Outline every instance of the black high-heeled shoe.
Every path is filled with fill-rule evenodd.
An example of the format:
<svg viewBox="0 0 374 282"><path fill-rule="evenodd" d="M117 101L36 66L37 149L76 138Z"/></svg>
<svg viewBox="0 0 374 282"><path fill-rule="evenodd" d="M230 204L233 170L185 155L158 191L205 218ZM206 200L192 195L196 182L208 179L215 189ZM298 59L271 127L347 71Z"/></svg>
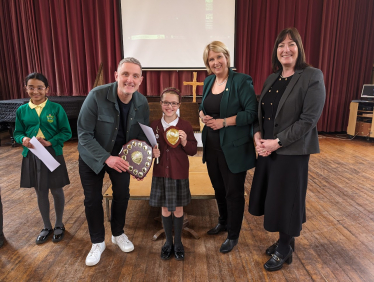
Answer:
<svg viewBox="0 0 374 282"><path fill-rule="evenodd" d="M284 263L291 264L292 262L292 254L293 252L291 246L289 246L289 251L287 255L285 256L284 256L276 251L275 252L272 256L264 265L265 270L270 271L275 271L280 270L283 266Z"/></svg>
<svg viewBox="0 0 374 282"><path fill-rule="evenodd" d="M275 253L275 251L279 244L279 240L277 241L272 245L268 248L266 249L266 253L269 257L270 256ZM290 242L290 245L293 251L295 251L295 238L293 237Z"/></svg>

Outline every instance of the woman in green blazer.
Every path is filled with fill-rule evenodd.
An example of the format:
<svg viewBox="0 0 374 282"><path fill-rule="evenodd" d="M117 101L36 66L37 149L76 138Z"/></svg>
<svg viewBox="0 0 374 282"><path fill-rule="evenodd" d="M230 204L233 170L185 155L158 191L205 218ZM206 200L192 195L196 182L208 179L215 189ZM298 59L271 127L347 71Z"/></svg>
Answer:
<svg viewBox="0 0 374 282"><path fill-rule="evenodd" d="M214 189L219 212L219 222L214 228L208 231L209 235L217 234L222 231L228 231L228 237L220 248L220 252L226 253L231 251L238 241L244 210L244 186L247 170L255 167L255 151L253 142L252 125L257 119L257 102L252 82L252 78L248 75L234 72L230 68L230 57L229 50L222 42L214 41L206 46L203 57L208 73L213 75L207 77L204 82L203 96L199 111L200 118L205 125L202 133L203 149L203 162L207 163L208 173Z"/></svg>
<svg viewBox="0 0 374 282"><path fill-rule="evenodd" d="M31 73L25 79L25 87L27 92L30 97L30 102L18 108L16 114L16 122L14 134L14 140L24 146L22 154L23 156L21 174L21 182L20 186L24 188L30 188L34 187L36 191L39 209L43 219L44 227L36 239L36 244L41 244L45 242L49 236L53 233L53 242L58 242L62 240L65 230L62 220L65 201L62 187L70 183L64 158L62 154L63 143L71 138L72 135L67 116L62 106L56 103L49 101L46 96L49 90L48 82L45 76L39 73ZM60 164L53 172L49 171L45 164L28 149L33 147L30 141L34 136ZM50 208L48 196L50 189L53 196L56 215L56 221L54 230L52 227L49 214Z"/></svg>

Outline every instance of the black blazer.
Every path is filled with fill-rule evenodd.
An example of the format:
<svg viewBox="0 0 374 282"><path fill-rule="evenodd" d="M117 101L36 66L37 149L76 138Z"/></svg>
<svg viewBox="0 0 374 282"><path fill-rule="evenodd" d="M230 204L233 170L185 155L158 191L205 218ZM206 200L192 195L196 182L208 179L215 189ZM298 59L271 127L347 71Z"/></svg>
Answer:
<svg viewBox="0 0 374 282"><path fill-rule="evenodd" d="M279 138L283 146L277 150L277 154L286 155L304 155L308 154L319 153L318 131L316 126L323 109L326 95L323 74L320 70L312 67L308 67L303 70L296 70L281 99L275 116L273 132L274 132L274 139ZM255 126L255 132L261 131L261 136L263 136L262 125L263 114L261 108L261 101L263 97L269 90L280 74L280 71L270 75L265 82L260 97L258 109L258 122Z"/></svg>

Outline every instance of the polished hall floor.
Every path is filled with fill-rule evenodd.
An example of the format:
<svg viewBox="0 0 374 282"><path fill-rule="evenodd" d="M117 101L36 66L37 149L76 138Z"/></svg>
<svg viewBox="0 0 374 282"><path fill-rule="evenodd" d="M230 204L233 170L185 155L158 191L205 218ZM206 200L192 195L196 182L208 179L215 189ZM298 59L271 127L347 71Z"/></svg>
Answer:
<svg viewBox="0 0 374 282"><path fill-rule="evenodd" d="M364 139L344 140L334 138L330 135L320 137L321 154L311 156L310 173L307 200L307 221L303 228L302 234L296 241L296 251L293 256L293 263L274 273L265 272L263 265L268 258L264 253L265 249L277 239L276 235L263 231L263 217L254 217L245 211L242 230L238 246L229 254L219 254L219 248L227 235L207 236L206 231L217 223L217 208L214 200L194 200L185 208L186 212L197 216L190 226L202 237L198 240L185 233L182 239L185 247L186 259L182 262L174 260L162 261L159 257L164 237L152 242L152 236L161 226L153 219L159 215L159 210L149 206L147 201L130 201L127 216L125 232L135 246L135 251L125 254L110 242L110 223L105 222L107 247L102 256L101 261L96 267L86 267L84 261L91 246L84 212L83 195L78 172L78 164L77 141L68 141L64 150L70 178L72 184L65 187L66 205L64 219L67 232L64 240L56 244L50 240L42 245L35 245L35 238L43 227L37 206L35 192L31 189L20 189L19 185L22 148L4 145L7 141L4 135L0 149L0 184L4 213L4 232L8 242L0 250L0 281L374 281L374 143ZM246 190L248 196L254 169L247 173ZM109 178L105 178L103 192L110 184ZM52 203L51 208L51 218L54 223L54 208Z"/></svg>

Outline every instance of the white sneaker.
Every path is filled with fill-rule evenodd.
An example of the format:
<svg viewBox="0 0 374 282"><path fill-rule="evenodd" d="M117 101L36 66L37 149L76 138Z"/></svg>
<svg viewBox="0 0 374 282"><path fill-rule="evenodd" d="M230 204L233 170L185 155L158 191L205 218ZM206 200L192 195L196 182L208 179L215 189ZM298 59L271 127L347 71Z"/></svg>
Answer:
<svg viewBox="0 0 374 282"><path fill-rule="evenodd" d="M85 262L87 266L93 266L99 263L101 256L102 253L105 249L105 242L100 242L102 243L98 243L92 244L92 247L86 258L86 260Z"/></svg>
<svg viewBox="0 0 374 282"><path fill-rule="evenodd" d="M125 252L130 252L134 250L134 246L132 243L124 233L119 236L113 236L112 234L112 243L119 246L122 251Z"/></svg>

